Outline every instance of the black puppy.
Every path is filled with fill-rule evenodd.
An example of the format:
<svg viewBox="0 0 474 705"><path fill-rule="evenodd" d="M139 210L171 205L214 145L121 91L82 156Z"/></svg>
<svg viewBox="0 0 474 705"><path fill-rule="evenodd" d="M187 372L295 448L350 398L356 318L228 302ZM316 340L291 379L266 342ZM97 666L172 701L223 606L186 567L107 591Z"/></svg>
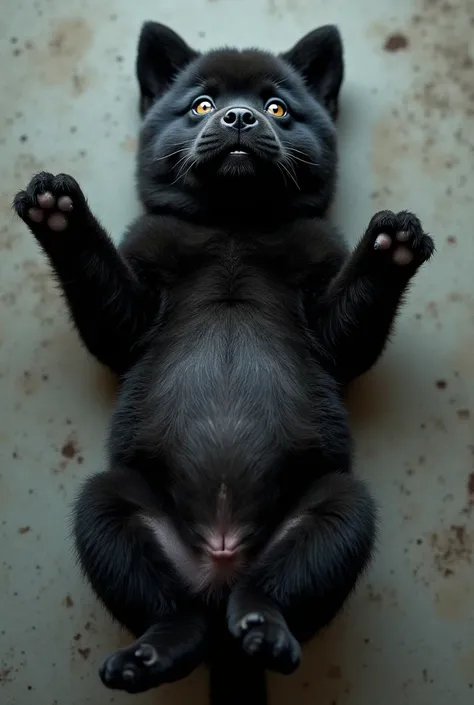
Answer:
<svg viewBox="0 0 474 705"><path fill-rule="evenodd" d="M138 163L139 192L147 212L130 227L118 251L93 215L78 184L70 176L39 173L15 199L15 207L45 251L62 288L76 326L88 350L122 377L109 443L109 468L86 481L75 506L75 542L82 567L94 590L113 616L138 637L135 643L107 658L100 672L106 686L136 693L187 676L205 657L211 661L211 701L216 705L264 702L264 668L288 674L299 665L301 642L330 622L342 606L371 557L375 532L375 508L367 488L351 474L351 440L342 395L342 386L371 367L383 349L400 302L412 276L433 252L433 244L413 214L377 213L353 254L324 219L334 191L337 161L334 123L343 73L342 43L335 27L322 27L303 38L293 49L278 57L259 51L222 50L200 55L164 26L148 23L143 27L137 56L143 120Z"/></svg>

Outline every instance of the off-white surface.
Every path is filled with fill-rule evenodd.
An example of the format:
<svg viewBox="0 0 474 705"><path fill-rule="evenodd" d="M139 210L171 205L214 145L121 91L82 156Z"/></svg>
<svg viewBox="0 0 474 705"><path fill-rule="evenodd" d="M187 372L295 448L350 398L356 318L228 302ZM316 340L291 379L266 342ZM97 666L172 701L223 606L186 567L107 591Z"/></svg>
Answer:
<svg viewBox="0 0 474 705"><path fill-rule="evenodd" d="M466 705L474 699L474 308L474 68L474 0L231 0L173 0L128 2L124 0L3 0L1 10L0 97L1 376L0 473L1 570L0 575L0 702L4 705L194 704L205 705L204 677L200 671L186 682L135 698L104 690L96 674L101 658L129 640L105 615L82 580L74 564L68 532L69 505L82 478L104 467L104 436L114 394L113 382L82 350L40 253L25 227L13 218L8 203L35 170L66 171L78 178L95 211L116 238L138 210L133 187L134 155L138 122L134 59L139 27L145 18L170 23L198 48L227 43L285 49L309 29L324 22L338 22L345 38L347 70L341 113L341 182L335 217L354 244L375 209L415 209L437 241L438 255L420 274L400 318L394 342L376 370L353 389L351 405L358 450L358 472L370 481L383 509L380 549L374 564L343 617L305 651L302 667L293 678L271 678L272 705ZM390 46L408 44L394 53L383 48L392 34Z"/></svg>

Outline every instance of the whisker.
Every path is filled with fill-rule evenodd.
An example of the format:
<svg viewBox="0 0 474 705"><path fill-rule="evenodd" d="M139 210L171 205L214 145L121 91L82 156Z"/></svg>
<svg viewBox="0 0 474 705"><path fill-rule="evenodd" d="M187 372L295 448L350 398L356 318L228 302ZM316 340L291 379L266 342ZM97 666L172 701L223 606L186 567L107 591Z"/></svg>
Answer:
<svg viewBox="0 0 474 705"><path fill-rule="evenodd" d="M291 173L284 163L283 162L279 162L279 163L289 176L296 186L298 190L301 190L299 185L296 179Z"/></svg>
<svg viewBox="0 0 474 705"><path fill-rule="evenodd" d="M279 170L282 175L284 182L286 188L287 185L287 180L284 171L283 171L279 162L277 162L277 166Z"/></svg>
<svg viewBox="0 0 474 705"><path fill-rule="evenodd" d="M312 166L318 167L320 165L317 163L313 162L303 159L295 154L291 154L290 150L287 147L288 153L288 158L291 158L298 162L306 164Z"/></svg>
<svg viewBox="0 0 474 705"><path fill-rule="evenodd" d="M175 180L171 184L171 186L175 184L182 176L186 177L189 172L193 166L197 163L197 160L193 160L193 156L189 154L184 161ZM188 166L189 163L189 168Z"/></svg>
<svg viewBox="0 0 474 705"><path fill-rule="evenodd" d="M180 160L182 163L178 171L178 173L175 179L170 185L174 185L180 178L182 174L191 160L192 159L191 155L187 155L181 160Z"/></svg>
<svg viewBox="0 0 474 705"><path fill-rule="evenodd" d="M186 172L185 171L184 178L184 184L186 181L186 179L189 173L194 166L197 162L197 160L194 160L190 165Z"/></svg>
<svg viewBox="0 0 474 705"><path fill-rule="evenodd" d="M187 147L183 147L183 148L177 150L155 160L156 161L164 160L184 151L187 151L188 149Z"/></svg>

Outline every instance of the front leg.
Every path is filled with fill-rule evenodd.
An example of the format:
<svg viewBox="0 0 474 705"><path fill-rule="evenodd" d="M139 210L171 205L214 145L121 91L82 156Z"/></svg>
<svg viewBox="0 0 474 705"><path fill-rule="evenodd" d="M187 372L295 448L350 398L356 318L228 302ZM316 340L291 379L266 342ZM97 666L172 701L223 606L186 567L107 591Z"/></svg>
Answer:
<svg viewBox="0 0 474 705"><path fill-rule="evenodd" d="M151 318L151 304L131 269L117 251L110 238L91 212L84 195L78 184L71 176L60 174L56 176L43 172L33 177L26 190L19 192L14 199L14 208L19 216L27 225L48 257L66 298L73 320L86 347L97 359L119 374L125 371L130 365L141 335L145 332Z"/></svg>
<svg viewBox="0 0 474 705"><path fill-rule="evenodd" d="M389 336L395 317L411 279L421 265L431 257L435 249L433 241L423 230L420 222L416 216L405 211L397 214L383 210L374 216L359 244L331 285L323 302L316 305L309 299L306 309L308 323L322 345L324 363L343 385L365 372L374 364L382 352Z"/></svg>

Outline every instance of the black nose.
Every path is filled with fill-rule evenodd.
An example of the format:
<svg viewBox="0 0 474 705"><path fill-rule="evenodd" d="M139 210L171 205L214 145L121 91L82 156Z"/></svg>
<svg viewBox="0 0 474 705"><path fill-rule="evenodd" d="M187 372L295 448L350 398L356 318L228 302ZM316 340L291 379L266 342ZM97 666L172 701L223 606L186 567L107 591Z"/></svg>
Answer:
<svg viewBox="0 0 474 705"><path fill-rule="evenodd" d="M240 130L246 130L252 128L258 124L257 118L253 112L249 108L239 107L235 107L228 110L222 118L222 122L224 126Z"/></svg>

